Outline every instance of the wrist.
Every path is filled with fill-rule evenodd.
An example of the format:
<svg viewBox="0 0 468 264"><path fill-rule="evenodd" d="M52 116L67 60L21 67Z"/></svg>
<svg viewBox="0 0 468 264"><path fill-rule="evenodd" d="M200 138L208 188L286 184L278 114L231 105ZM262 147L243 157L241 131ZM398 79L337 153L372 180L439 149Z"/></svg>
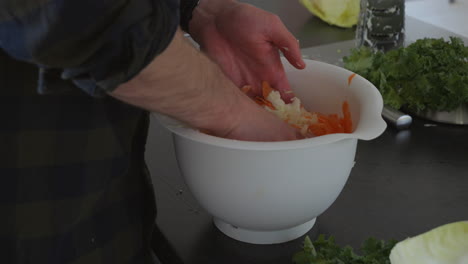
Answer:
<svg viewBox="0 0 468 264"><path fill-rule="evenodd" d="M232 4L239 3L235 0L200 0L198 5L196 9L195 10L204 12L211 15L215 15L225 8L231 5Z"/></svg>
<svg viewBox="0 0 468 264"><path fill-rule="evenodd" d="M193 10L192 17L189 23L188 27L190 35L196 40L199 39L202 34L204 29L210 26L215 26L216 17L223 13L226 9L241 4L234 0L200 0L198 6Z"/></svg>
<svg viewBox="0 0 468 264"><path fill-rule="evenodd" d="M157 57L133 79L121 85L111 93L112 96L127 103L134 105L152 112L158 112L170 116L196 128L209 131L218 136L225 136L239 123L244 106L251 100L241 92L221 71L218 66L188 43L180 30L166 50Z"/></svg>

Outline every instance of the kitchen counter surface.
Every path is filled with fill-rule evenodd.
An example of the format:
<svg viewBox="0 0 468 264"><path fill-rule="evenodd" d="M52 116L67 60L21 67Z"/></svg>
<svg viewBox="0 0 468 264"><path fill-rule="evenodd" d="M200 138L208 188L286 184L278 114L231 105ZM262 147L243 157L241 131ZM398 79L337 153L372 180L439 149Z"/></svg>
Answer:
<svg viewBox="0 0 468 264"><path fill-rule="evenodd" d="M410 130L398 131L390 126L379 138L371 141L359 141L355 166L344 189L334 204L317 218L317 223L308 234L313 240L319 234L334 235L338 244L358 247L369 235L381 239L401 239L421 233L437 226L451 222L468 219L468 126L443 125L421 119L415 118ZM158 224L182 260L188 264L209 263L240 264L259 263L280 264L291 263L291 256L299 250L304 237L279 245L252 245L236 241L226 236L216 229L207 213L197 203L184 183L177 166L170 133L160 126L153 116L150 130L146 157L154 182L158 204ZM354 30L332 27L314 17L296 1L257 0L249 2L279 15L287 26L300 41L304 56L340 65L340 60L353 45ZM422 37L442 37L455 34L413 18L407 18L407 41Z"/></svg>

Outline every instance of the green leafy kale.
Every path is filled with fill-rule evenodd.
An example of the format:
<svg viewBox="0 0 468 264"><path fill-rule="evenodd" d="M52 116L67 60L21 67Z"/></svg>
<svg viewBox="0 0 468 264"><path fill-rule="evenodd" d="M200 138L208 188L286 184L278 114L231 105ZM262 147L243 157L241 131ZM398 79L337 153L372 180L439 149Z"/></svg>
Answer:
<svg viewBox="0 0 468 264"><path fill-rule="evenodd" d="M428 110L443 111L451 111L468 102L468 48L460 38L452 37L448 40L430 38L420 39L410 45L384 53L379 51L375 52L366 47L352 50L350 55L343 58L344 67L364 77L374 84L380 91L386 104L398 109L405 107L416 112Z"/></svg>
<svg viewBox="0 0 468 264"><path fill-rule="evenodd" d="M336 244L333 236L326 238L325 235L320 235L316 241L312 242L308 236L305 237L303 248L293 256L293 263L298 264L390 264L389 256L392 248L394 247L397 242L396 240L391 240L387 242L371 238L367 239L363 244L361 248L362 255L356 254L350 246L341 247Z"/></svg>

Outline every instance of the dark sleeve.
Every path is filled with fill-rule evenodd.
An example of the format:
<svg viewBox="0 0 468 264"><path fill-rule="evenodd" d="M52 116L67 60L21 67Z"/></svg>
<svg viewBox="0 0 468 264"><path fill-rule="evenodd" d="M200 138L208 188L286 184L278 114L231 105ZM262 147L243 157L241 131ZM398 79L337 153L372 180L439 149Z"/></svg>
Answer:
<svg viewBox="0 0 468 264"><path fill-rule="evenodd" d="M33 63L40 67L42 76L52 72L63 80L71 82L91 95L99 96L113 90L120 84L127 81L136 75L168 46L174 35L179 23L179 0L173 0L21 0L2 0L0 4L0 47L15 58Z"/></svg>
<svg viewBox="0 0 468 264"><path fill-rule="evenodd" d="M189 23L192 18L192 14L194 9L196 8L200 1L201 0L180 0L180 25L182 29L186 32L189 32Z"/></svg>

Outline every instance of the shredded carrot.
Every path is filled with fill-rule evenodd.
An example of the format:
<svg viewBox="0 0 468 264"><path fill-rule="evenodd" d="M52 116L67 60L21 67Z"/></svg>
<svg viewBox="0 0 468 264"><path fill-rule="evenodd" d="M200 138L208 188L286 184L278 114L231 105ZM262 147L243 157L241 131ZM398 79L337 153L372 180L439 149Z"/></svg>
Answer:
<svg viewBox="0 0 468 264"><path fill-rule="evenodd" d="M322 124L324 129L328 132L333 132L332 129L332 125L331 125L329 120L328 117L322 114L318 114L318 122Z"/></svg>
<svg viewBox="0 0 468 264"><path fill-rule="evenodd" d="M291 124L289 125L297 129L301 129L301 127L297 125L293 124Z"/></svg>
<svg viewBox="0 0 468 264"><path fill-rule="evenodd" d="M308 129L313 135L318 136L326 135L327 134L325 126L323 123L317 123L315 124L311 124Z"/></svg>
<svg viewBox="0 0 468 264"><path fill-rule="evenodd" d="M302 117L308 120L304 128L299 125L289 123L289 119L283 120L288 124L304 133L303 129L307 128L306 130L314 136L319 136L336 133L352 133L352 120L349 103L345 100L342 104L342 113L343 117L340 118L338 114L326 114L315 112L311 113L306 111L302 115ZM265 106L272 110L276 110L275 106L267 98L274 89L270 86L268 82L264 81L262 83L262 96L257 96L253 99L261 106ZM348 83L349 85L356 74L352 74L348 79ZM316 120L312 115L316 115ZM250 90L250 86L246 89Z"/></svg>
<svg viewBox="0 0 468 264"><path fill-rule="evenodd" d="M343 116L342 123L344 130L345 133L351 133L352 131L352 122L351 115L349 107L349 103L346 101L344 101L342 105Z"/></svg>
<svg viewBox="0 0 468 264"><path fill-rule="evenodd" d="M356 73L351 74L348 78L348 86L351 85L352 80L353 80L356 75Z"/></svg>
<svg viewBox="0 0 468 264"><path fill-rule="evenodd" d="M339 120L339 118L337 114L330 114L329 117L329 121L332 127L334 132L337 133L344 133L344 128L341 124Z"/></svg>
<svg viewBox="0 0 468 264"><path fill-rule="evenodd" d="M258 103L257 104L266 106L273 110L276 110L272 103L266 99L265 99L261 97L257 96L254 100Z"/></svg>
<svg viewBox="0 0 468 264"><path fill-rule="evenodd" d="M273 91L273 89L269 84L267 81L263 81L262 84L262 94L264 98L267 98L269 94Z"/></svg>

